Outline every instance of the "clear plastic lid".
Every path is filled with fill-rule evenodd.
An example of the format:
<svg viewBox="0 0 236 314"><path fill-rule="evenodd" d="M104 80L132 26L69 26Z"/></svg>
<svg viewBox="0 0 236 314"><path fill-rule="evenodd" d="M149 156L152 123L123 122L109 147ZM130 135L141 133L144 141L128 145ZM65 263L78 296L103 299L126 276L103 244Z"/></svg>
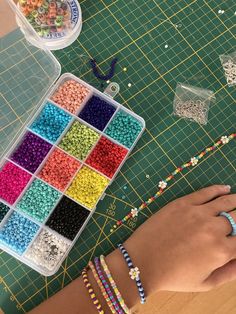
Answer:
<svg viewBox="0 0 236 314"><path fill-rule="evenodd" d="M16 15L18 14L15 8L15 4L10 0L0 0L0 158L2 158L6 151L17 137L34 113L34 109L37 107L47 91L60 75L61 69L60 65L56 58L49 51L40 49L33 46L27 41L16 23ZM17 17L29 32L31 32L24 20L19 14Z"/></svg>

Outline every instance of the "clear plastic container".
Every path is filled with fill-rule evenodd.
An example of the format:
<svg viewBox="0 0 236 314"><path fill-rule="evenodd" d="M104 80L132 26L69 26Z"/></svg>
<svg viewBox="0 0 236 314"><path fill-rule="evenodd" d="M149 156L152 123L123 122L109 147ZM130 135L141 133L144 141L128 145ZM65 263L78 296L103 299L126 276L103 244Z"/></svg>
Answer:
<svg viewBox="0 0 236 314"><path fill-rule="evenodd" d="M28 41L34 46L50 50L55 50L62 49L72 44L78 37L82 29L82 13L80 5L77 0L63 0L53 1L45 0L44 3L40 0L34 0L35 4L37 2L40 4L34 6L30 5L27 5L27 0L15 0L18 2L12 4L16 13L16 21ZM29 10L25 8L33 7ZM51 8L52 4L55 7ZM7 0L12 1L14 0Z"/></svg>
<svg viewBox="0 0 236 314"><path fill-rule="evenodd" d="M4 1L0 6L0 20L2 25L0 43L0 66L1 128L0 141L1 154L0 175L5 164L11 162L13 168L17 167L19 173L24 172L26 179L10 204L1 192L0 202L10 208L5 214L0 224L0 236L4 232L9 222L20 214L31 225L34 232L31 237L27 237L27 248L20 252L7 245L5 240L0 240L0 248L45 276L53 275L57 271L82 232L95 210L98 202L103 199L105 190L113 181L140 137L145 127L145 123L142 118L125 108L107 95L97 90L85 82L69 73L63 74L55 84L55 82L60 74L60 65L50 52L36 48L28 44L16 23L14 17L15 11L10 8L8 1ZM17 206L24 196L32 188L35 178L42 186L46 183L49 188L59 192L59 196L47 213L46 218L41 220L30 212L21 210L21 206ZM66 154L78 162L77 168L68 180L63 188L58 189L52 180L46 181L39 175L48 162L49 158L56 149ZM61 132L59 136L50 141L32 127L33 123L42 113L47 102L69 115L71 119ZM75 122L85 126L97 134L97 139L90 148L83 159L74 156L60 147L60 143ZM33 168L26 169L24 165L13 159L12 155L17 149L18 153L26 132L30 132L42 140L47 141L51 146L40 163ZM104 184L90 207L67 193L72 184L76 180L83 169L96 175ZM68 80L73 80L85 86L89 91L88 95L84 98L78 109L71 113L51 99L60 86ZM50 221L51 214L57 214L61 209L60 204L66 199L83 212L83 216L76 234L65 236ZM99 141L104 138L112 145L123 150L124 154L110 176L104 173L102 166L88 162L89 158L97 148ZM112 115L108 120L105 127L101 130L87 122L80 115L94 96L98 97L113 107L114 111ZM108 128L112 124L116 125L116 119L120 118L120 113L128 115L140 125L140 129L132 144L127 146L109 132ZM8 16L10 23L6 23L3 16ZM40 245L45 248L37 254ZM51 247L48 243L45 239L50 239ZM42 259L47 259L47 263L43 263ZM46 257L44 252L48 252ZM66 223L70 224L69 219Z"/></svg>

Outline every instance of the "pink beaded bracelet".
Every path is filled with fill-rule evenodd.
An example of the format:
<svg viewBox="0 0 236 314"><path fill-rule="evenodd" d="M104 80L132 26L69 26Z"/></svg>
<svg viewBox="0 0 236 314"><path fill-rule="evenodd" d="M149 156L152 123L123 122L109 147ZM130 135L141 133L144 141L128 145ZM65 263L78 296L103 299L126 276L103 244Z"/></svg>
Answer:
<svg viewBox="0 0 236 314"><path fill-rule="evenodd" d="M99 258L95 257L94 261L96 269L96 270L101 281L111 301L115 308L116 312L116 313L120 314L124 314L124 312L120 307L115 298L111 290L109 285L106 280L101 269L100 264Z"/></svg>
<svg viewBox="0 0 236 314"><path fill-rule="evenodd" d="M129 309L125 303L124 299L123 299L119 290L117 287L115 282L111 274L105 261L105 258L102 254L100 257L100 261L104 271L109 281L111 286L113 289L118 301L126 314L130 314L131 313Z"/></svg>
<svg viewBox="0 0 236 314"><path fill-rule="evenodd" d="M96 270L92 262L90 260L89 264L88 264L98 285L101 291L103 296L107 303L111 311L111 312L115 314L116 312L116 311L106 291L101 280L100 279Z"/></svg>

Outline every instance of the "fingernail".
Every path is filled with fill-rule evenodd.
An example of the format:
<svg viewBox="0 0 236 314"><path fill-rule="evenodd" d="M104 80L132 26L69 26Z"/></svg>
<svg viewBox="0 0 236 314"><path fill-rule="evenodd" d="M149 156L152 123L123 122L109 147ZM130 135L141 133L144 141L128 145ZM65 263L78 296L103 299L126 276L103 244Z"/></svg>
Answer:
<svg viewBox="0 0 236 314"><path fill-rule="evenodd" d="M231 186L230 185L226 185L226 190L229 191L231 190Z"/></svg>

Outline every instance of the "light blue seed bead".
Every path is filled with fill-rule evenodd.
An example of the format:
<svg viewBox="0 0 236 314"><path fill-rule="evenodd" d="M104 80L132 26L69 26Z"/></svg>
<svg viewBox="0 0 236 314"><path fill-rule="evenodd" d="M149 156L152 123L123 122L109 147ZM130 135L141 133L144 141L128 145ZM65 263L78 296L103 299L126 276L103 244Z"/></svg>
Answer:
<svg viewBox="0 0 236 314"><path fill-rule="evenodd" d="M6 222L5 223L0 232L0 241L18 253L21 254L25 251L35 234L38 231L39 227L38 225L26 218L20 215L19 213L13 212Z"/></svg>

